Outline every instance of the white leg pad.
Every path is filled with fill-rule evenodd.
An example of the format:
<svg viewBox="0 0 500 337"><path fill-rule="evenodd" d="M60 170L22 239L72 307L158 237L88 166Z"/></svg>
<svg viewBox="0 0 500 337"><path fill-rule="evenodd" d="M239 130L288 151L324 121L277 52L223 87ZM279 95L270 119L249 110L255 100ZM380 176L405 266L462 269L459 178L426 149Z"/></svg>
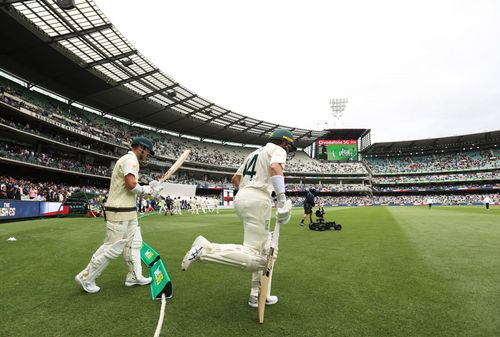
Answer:
<svg viewBox="0 0 500 337"><path fill-rule="evenodd" d="M254 271L263 270L265 266L266 260L265 256L261 255L257 250L242 245L230 244L219 244L211 243L210 245L204 246L200 256L200 261L204 261L217 263L237 268L246 271Z"/></svg>
<svg viewBox="0 0 500 337"><path fill-rule="evenodd" d="M104 244L95 252L86 268L80 273L80 274L84 282L93 282L102 272L108 265L110 261L116 259L123 251L127 240L123 239L116 242L112 244Z"/></svg>
<svg viewBox="0 0 500 337"><path fill-rule="evenodd" d="M261 284L262 271L252 272L251 291L249 296L258 296ZM269 253L271 242L273 232L270 232L268 236L268 240L264 243L263 248L264 254L267 263L267 256ZM274 266L271 271L267 293L267 297L271 297L271 290L272 278ZM277 257L279 248L276 246L273 253L273 267Z"/></svg>
<svg viewBox="0 0 500 337"><path fill-rule="evenodd" d="M262 272L263 271L252 272L252 279L250 296L258 296L261 284ZM268 299L271 295L271 291L272 279L274 268L271 271L269 278L269 282L268 286L267 295ZM274 265L274 260L273 263Z"/></svg>
<svg viewBox="0 0 500 337"><path fill-rule="evenodd" d="M262 275L262 271L257 271L252 273L251 289L250 296L256 296L258 297L261 281Z"/></svg>
<svg viewBox="0 0 500 337"><path fill-rule="evenodd" d="M143 243L141 234L140 227L137 227L134 232L132 239L128 241L123 253L126 262L129 270L129 275L138 279L142 278L142 269L140 253L141 248Z"/></svg>

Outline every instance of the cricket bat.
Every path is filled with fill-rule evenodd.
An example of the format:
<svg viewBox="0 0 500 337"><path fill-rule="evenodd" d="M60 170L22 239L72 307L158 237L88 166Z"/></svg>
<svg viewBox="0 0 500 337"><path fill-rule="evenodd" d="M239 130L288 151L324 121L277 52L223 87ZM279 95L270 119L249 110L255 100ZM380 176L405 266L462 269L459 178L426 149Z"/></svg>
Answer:
<svg viewBox="0 0 500 337"><path fill-rule="evenodd" d="M176 161L169 169L159 180L159 182L163 182L170 178L182 165L189 155L191 150L187 149L182 153Z"/></svg>
<svg viewBox="0 0 500 337"><path fill-rule="evenodd" d="M268 287L269 287L270 275L273 267L274 261L274 252L277 246L278 242L280 227L280 222L276 221L271 241L270 250L267 259L266 266L264 270L262 275L260 288L258 302L258 307L259 323L264 323L264 315L266 303Z"/></svg>

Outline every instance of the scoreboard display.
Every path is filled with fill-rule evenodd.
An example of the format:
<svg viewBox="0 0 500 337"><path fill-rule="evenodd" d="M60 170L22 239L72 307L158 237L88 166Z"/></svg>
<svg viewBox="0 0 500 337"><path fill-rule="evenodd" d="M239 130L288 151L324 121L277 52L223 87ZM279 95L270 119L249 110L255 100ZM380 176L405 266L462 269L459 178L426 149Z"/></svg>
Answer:
<svg viewBox="0 0 500 337"><path fill-rule="evenodd" d="M317 159L331 161L358 161L358 144L357 140L318 140L317 143L318 155Z"/></svg>

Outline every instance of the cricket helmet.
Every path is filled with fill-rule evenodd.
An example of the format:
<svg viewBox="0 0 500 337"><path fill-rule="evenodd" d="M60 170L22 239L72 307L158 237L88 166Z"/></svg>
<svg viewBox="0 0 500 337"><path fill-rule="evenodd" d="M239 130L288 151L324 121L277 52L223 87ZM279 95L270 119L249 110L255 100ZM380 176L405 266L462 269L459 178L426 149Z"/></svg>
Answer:
<svg viewBox="0 0 500 337"><path fill-rule="evenodd" d="M275 140L286 141L286 142L289 146L288 147L288 151L291 152L295 151L297 148L294 143L295 139L295 138L292 132L286 129L276 129L271 135L269 139L271 140Z"/></svg>
<svg viewBox="0 0 500 337"><path fill-rule="evenodd" d="M153 155L154 157L154 146L153 142L149 139L145 137L136 137L132 139L132 140L131 146L133 147L139 145L146 149L148 149L152 157Z"/></svg>

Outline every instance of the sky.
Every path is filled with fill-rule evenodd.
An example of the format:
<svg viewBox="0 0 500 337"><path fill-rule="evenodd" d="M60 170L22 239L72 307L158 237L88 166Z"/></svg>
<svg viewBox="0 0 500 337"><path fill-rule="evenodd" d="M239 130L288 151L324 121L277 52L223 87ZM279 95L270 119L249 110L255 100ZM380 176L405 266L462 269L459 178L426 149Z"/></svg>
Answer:
<svg viewBox="0 0 500 337"><path fill-rule="evenodd" d="M121 33L146 57L166 74L203 98L240 114L287 126L318 130L335 127L329 99L348 98L341 125L337 122L336 127L371 129L372 143L441 137L500 130L500 0L425 0L415 1L323 0L293 1L272 0L262 1L208 0L169 1L94 0L98 6Z"/></svg>

